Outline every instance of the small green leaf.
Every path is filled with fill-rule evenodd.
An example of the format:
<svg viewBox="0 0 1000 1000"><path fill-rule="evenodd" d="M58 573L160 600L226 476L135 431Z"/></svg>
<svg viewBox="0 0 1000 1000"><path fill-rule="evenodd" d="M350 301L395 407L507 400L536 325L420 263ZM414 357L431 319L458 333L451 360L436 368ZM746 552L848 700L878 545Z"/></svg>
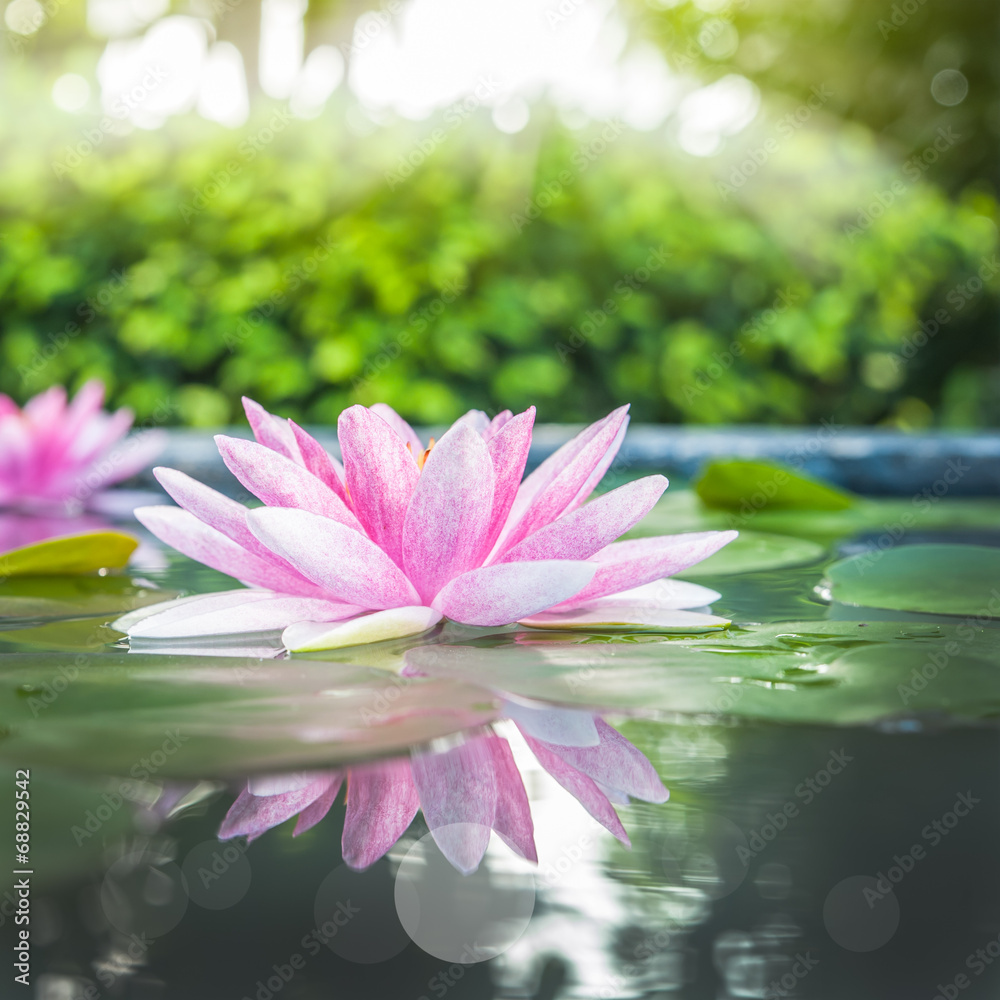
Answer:
<svg viewBox="0 0 1000 1000"><path fill-rule="evenodd" d="M832 599L842 604L920 613L1000 617L1000 548L967 545L928 544L903 546L861 554L834 563L826 572Z"/></svg>
<svg viewBox="0 0 1000 1000"><path fill-rule="evenodd" d="M124 567L139 541L124 533L112 531L99 531L54 538L3 553L0 557L0 578L18 575L71 575L88 573L103 569Z"/></svg>
<svg viewBox="0 0 1000 1000"><path fill-rule="evenodd" d="M710 462L695 485L696 492L704 504L711 508L739 511L748 515L764 509L840 510L853 506L855 498L850 494L818 481L806 477L794 470L778 464L751 460L734 459Z"/></svg>

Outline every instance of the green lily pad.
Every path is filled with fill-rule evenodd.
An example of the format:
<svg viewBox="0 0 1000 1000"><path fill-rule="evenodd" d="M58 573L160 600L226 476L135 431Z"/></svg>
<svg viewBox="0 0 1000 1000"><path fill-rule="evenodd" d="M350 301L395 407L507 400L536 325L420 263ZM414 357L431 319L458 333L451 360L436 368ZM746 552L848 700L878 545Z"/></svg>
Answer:
<svg viewBox="0 0 1000 1000"><path fill-rule="evenodd" d="M582 639L522 633L500 645L420 647L407 654L408 665L431 676L467 682L488 677L491 684L508 693L544 702L630 712L641 710L711 721L739 718L796 724L866 725L947 706L961 718L980 719L996 716L1000 698L1000 631L980 627L836 621L783 623L673 639L634 636L627 642L607 637ZM935 689L919 702L908 700L904 687L923 675L942 674ZM941 673L933 664L951 662L955 669Z"/></svg>
<svg viewBox="0 0 1000 1000"><path fill-rule="evenodd" d="M1000 618L1000 549L967 545L905 545L895 548L861 554L835 563L826 570L832 600L845 604L901 611Z"/></svg>
<svg viewBox="0 0 1000 1000"><path fill-rule="evenodd" d="M99 531L53 538L0 554L0 578L21 575L66 575L91 573L103 569L124 567L138 544L138 539L124 533L112 531Z"/></svg>
<svg viewBox="0 0 1000 1000"><path fill-rule="evenodd" d="M97 576L79 575L55 576L24 576L14 576L0 583L0 619L8 619L3 623L9 628L13 620L23 621L25 625L35 621L94 616L114 616L125 611L171 599L177 595L175 591L158 589L120 575Z"/></svg>
<svg viewBox="0 0 1000 1000"><path fill-rule="evenodd" d="M773 510L803 509L810 510L838 510L851 507L856 499L853 495L824 483L807 477L788 467L779 464L752 460L734 459L710 462L695 485L695 490L704 504L711 508L737 511L748 514L767 508Z"/></svg>
<svg viewBox="0 0 1000 1000"><path fill-rule="evenodd" d="M825 555L825 547L809 540L785 535L746 531L710 557L678 574L680 578L694 578L719 575L728 575L785 568L809 564L817 561Z"/></svg>
<svg viewBox="0 0 1000 1000"><path fill-rule="evenodd" d="M766 507L746 513L709 508L703 504L694 491L669 489L654 508L626 537L695 531L737 529L743 532L750 528L758 532L805 538L826 546L860 534L871 534L876 541L882 536L892 544L906 531L998 531L999 518L997 501L971 498L930 500L922 496L905 499L887 498L883 499L859 498L852 507L837 510L773 509Z"/></svg>
<svg viewBox="0 0 1000 1000"><path fill-rule="evenodd" d="M439 680L414 680L346 664L223 657L104 653L22 654L0 657L0 758L21 767L45 766L137 778L224 778L264 772L331 767L351 761L404 752L410 747L495 719L497 712L497 695L478 686Z"/></svg>

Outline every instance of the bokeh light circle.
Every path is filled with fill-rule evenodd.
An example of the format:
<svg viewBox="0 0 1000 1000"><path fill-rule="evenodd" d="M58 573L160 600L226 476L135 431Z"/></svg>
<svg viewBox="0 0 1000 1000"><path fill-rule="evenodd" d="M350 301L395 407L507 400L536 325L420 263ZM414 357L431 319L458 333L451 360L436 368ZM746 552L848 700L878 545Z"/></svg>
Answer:
<svg viewBox="0 0 1000 1000"><path fill-rule="evenodd" d="M855 952L869 952L884 946L895 934L899 924L900 914L899 903L890 886L869 875L855 875L844 879L835 885L827 895L823 908L824 924L831 938L844 949Z"/></svg>
<svg viewBox="0 0 1000 1000"><path fill-rule="evenodd" d="M466 876L454 869L435 844L431 834L427 834L415 843L401 860L395 882L395 903L400 922L409 936L421 949L442 960L461 965L470 965L497 957L514 945L528 927L535 905L535 877L533 866L512 854L494 838L479 868ZM456 824L441 829L452 835L460 835L469 824Z"/></svg>

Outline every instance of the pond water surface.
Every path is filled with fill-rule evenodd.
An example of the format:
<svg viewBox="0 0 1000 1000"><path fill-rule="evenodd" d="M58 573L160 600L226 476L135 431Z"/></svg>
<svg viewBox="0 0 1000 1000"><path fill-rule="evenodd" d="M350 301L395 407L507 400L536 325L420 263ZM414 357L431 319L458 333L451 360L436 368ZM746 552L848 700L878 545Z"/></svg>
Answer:
<svg viewBox="0 0 1000 1000"><path fill-rule="evenodd" d="M249 648L222 641L184 649L133 648L108 625L124 610L171 595L231 588L234 582L148 542L127 574L72 578L12 578L0 587L4 801L14 802L15 769L31 770L32 985L27 991L4 973L0 996L308 1000L324 998L617 998L648 997L987 998L1000 991L1000 738L1000 641L987 574L972 588L944 557L935 579L945 612L927 607L914 572L882 573L905 547L953 542L991 553L1000 535L1000 501L944 501L898 533L894 526L910 502L885 501L849 511L764 513L744 526L742 546L689 578L722 594L711 610L734 621L729 630L692 636L625 632L593 634L445 628L414 640L286 658L273 635ZM493 724L510 739L530 799L539 864L522 861L496 835L478 872L462 876L442 859L420 814L387 856L362 873L346 867L341 855L343 792L325 819L297 838L288 822L251 843L217 840L219 826L247 777L317 771L449 744L458 730ZM668 802L617 805L632 848L622 846L540 767L503 718L511 703L598 711L644 753L671 792ZM651 515L647 533L729 526L681 491ZM849 601L858 583L826 575L831 563L858 554L871 560L856 576L867 582L882 574L886 598L873 607ZM4 906L1 925L13 932L12 907Z"/></svg>

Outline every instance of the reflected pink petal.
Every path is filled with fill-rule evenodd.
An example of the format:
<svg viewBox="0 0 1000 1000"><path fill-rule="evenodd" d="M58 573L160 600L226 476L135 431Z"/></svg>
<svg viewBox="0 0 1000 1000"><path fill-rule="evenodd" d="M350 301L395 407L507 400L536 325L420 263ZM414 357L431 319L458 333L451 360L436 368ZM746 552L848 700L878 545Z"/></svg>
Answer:
<svg viewBox="0 0 1000 1000"><path fill-rule="evenodd" d="M406 831L419 808L418 796L410 770L410 762L406 758L350 768L348 780L347 810L345 818L342 847L344 861L352 868L365 869L384 855Z"/></svg>

